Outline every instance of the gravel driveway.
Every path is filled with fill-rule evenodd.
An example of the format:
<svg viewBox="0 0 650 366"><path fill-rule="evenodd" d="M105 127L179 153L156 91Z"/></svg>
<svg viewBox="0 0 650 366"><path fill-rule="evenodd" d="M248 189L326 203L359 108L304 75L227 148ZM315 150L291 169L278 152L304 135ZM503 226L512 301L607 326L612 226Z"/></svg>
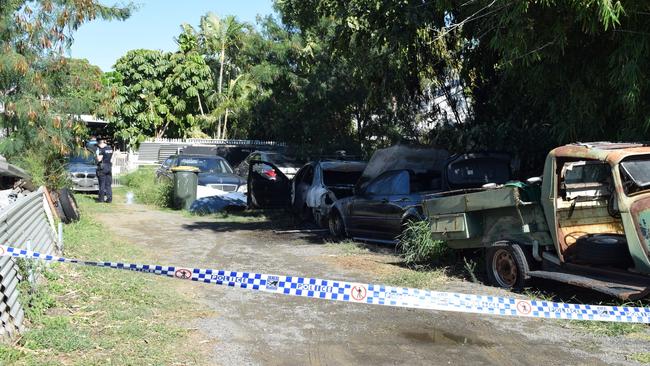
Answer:
<svg viewBox="0 0 650 366"><path fill-rule="evenodd" d="M616 337L595 336L557 321L499 317L352 304L282 296L225 287L183 282L179 295L193 297L213 310L207 317L194 319L187 327L199 329L204 335L206 347L212 347L211 358L215 365L336 365L359 364L386 365L402 364L501 365L583 365L636 364L626 357L634 352L647 352L650 346L649 338L620 336ZM389 254L363 254L352 256L331 245L324 245L320 237L298 234L278 235L268 228L268 224L202 217L186 217L176 212L160 211L138 205L115 205L114 210L120 214L96 213L96 218L112 230L116 236L142 246L152 253L151 257L161 264L281 274L375 283L385 271L390 271L397 258ZM439 289L476 293L508 294L500 290L453 279Z"/></svg>

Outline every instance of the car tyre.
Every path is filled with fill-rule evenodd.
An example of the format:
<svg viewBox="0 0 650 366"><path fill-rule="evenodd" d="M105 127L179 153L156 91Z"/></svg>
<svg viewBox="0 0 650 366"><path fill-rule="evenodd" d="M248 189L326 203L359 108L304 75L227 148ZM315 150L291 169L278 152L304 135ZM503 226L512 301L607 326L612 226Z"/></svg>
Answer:
<svg viewBox="0 0 650 366"><path fill-rule="evenodd" d="M59 193L59 197L58 201L61 208L67 220L61 220L65 223L68 223L78 221L80 218L80 214L76 200L73 194L67 189L62 189Z"/></svg>
<svg viewBox="0 0 650 366"><path fill-rule="evenodd" d="M330 215L329 222L328 220L329 225L329 229L331 236L338 240L345 238L346 234L345 225L341 216L338 211L333 211Z"/></svg>
<svg viewBox="0 0 650 366"><path fill-rule="evenodd" d="M317 208L312 208L312 216L314 221L319 228L324 228L328 225L328 221L321 213Z"/></svg>
<svg viewBox="0 0 650 366"><path fill-rule="evenodd" d="M529 270L529 262L523 249L518 244L512 243L496 243L486 251L486 262L487 276L491 284L505 289L520 290L526 286L530 278L528 274Z"/></svg>

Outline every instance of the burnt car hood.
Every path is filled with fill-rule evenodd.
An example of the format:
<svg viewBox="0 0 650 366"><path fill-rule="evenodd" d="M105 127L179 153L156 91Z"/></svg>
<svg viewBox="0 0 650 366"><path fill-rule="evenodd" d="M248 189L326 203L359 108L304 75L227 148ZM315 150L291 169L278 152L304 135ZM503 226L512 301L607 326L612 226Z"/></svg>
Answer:
<svg viewBox="0 0 650 366"><path fill-rule="evenodd" d="M357 188L362 188L370 181L387 171L404 169L411 170L416 173L429 172L443 172L445 164L450 155L448 151L440 149L426 148L417 147L402 145L396 145L388 148L378 150L373 154L357 184Z"/></svg>
<svg viewBox="0 0 650 366"><path fill-rule="evenodd" d="M242 178L236 175L227 173L198 173L198 185L219 184L228 184L241 185L247 183Z"/></svg>
<svg viewBox="0 0 650 366"><path fill-rule="evenodd" d="M97 168L95 165L84 164L78 163L75 163L67 165L67 171L71 173L95 173Z"/></svg>

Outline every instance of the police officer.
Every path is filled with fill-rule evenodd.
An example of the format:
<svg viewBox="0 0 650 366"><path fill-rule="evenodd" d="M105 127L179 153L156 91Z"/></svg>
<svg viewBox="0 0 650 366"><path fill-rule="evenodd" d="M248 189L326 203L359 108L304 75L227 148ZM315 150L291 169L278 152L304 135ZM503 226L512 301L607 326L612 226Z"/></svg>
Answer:
<svg viewBox="0 0 650 366"><path fill-rule="evenodd" d="M98 202L112 202L112 161L113 150L111 146L107 145L104 138L100 138L98 143L96 152L97 168L97 175L99 182L99 193Z"/></svg>

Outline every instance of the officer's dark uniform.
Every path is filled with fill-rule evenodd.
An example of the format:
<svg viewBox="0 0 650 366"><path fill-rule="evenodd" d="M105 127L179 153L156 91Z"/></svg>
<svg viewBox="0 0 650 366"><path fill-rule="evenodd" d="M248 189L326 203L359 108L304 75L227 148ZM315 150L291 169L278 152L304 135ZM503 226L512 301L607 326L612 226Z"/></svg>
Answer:
<svg viewBox="0 0 650 366"><path fill-rule="evenodd" d="M104 147L97 147L97 156L102 156L102 161L98 163L97 171L97 175L99 182L99 195L98 197L100 202L112 202L112 165L111 161L113 153L112 147L108 145Z"/></svg>

